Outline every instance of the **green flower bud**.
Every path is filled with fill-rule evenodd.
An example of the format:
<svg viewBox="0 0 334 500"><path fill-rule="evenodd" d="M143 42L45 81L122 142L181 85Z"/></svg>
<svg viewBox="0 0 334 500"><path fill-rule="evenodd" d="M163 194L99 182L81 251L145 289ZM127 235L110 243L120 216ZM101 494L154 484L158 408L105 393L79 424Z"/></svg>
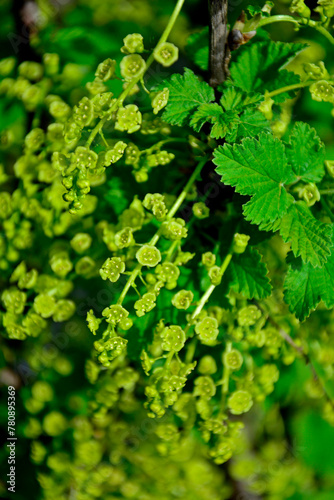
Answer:
<svg viewBox="0 0 334 500"><path fill-rule="evenodd" d="M157 266L157 265L161 260L161 256L160 252L156 247L152 245L147 244L145 245L144 245L138 250L136 254L136 258L138 261L142 266L153 267Z"/></svg>
<svg viewBox="0 0 334 500"><path fill-rule="evenodd" d="M128 227L125 227L120 231L115 234L115 242L116 246L120 249L128 247L134 243L133 233L132 228Z"/></svg>
<svg viewBox="0 0 334 500"><path fill-rule="evenodd" d="M47 318L51 317L54 313L56 309L56 301L54 297L50 295L44 293L36 296L34 300L34 308L39 315L43 318Z"/></svg>
<svg viewBox="0 0 334 500"><path fill-rule="evenodd" d="M214 286L218 286L221 282L222 278L222 272L220 267L215 265L209 268L208 273L211 282Z"/></svg>
<svg viewBox="0 0 334 500"><path fill-rule="evenodd" d="M261 316L261 311L255 306L251 305L243 308L239 310L237 316L238 322L240 326L251 326L255 324L260 318Z"/></svg>
<svg viewBox="0 0 334 500"><path fill-rule="evenodd" d="M88 148L82 146L78 146L72 156L72 160L71 161L74 167L79 169L89 169L93 171L97 165L98 155L93 151Z"/></svg>
<svg viewBox="0 0 334 500"><path fill-rule="evenodd" d="M88 380L91 384L93 384L97 381L99 373L100 373L100 367L95 363L92 360L88 359L85 364L85 370L86 376Z"/></svg>
<svg viewBox="0 0 334 500"><path fill-rule="evenodd" d="M41 148L43 144L45 139L45 135L43 130L39 128L34 128L36 129L32 129L26 136L25 139L25 143L26 149L32 151L30 152L35 152Z"/></svg>
<svg viewBox="0 0 334 500"><path fill-rule="evenodd" d="M320 102L322 101L329 102L333 104L334 104L334 87L324 80L319 80L310 86L309 88L311 95L312 99Z"/></svg>
<svg viewBox="0 0 334 500"><path fill-rule="evenodd" d="M228 369L233 371L235 370L239 370L241 367L243 362L243 358L241 352L235 349L231 349L233 350L227 351L223 354L223 363Z"/></svg>
<svg viewBox="0 0 334 500"><path fill-rule="evenodd" d="M233 415L239 415L245 413L249 411L253 405L252 395L248 391L242 390L237 390L230 395L227 402L228 407L230 411Z"/></svg>
<svg viewBox="0 0 334 500"><path fill-rule="evenodd" d="M136 54L137 55L128 55L123 58L120 64L121 74L123 78L127 81L131 81L131 80L140 78L144 73L146 66L145 60L141 56Z"/></svg>
<svg viewBox="0 0 334 500"><path fill-rule="evenodd" d="M74 302L70 300L62 299L57 302L56 306L55 311L52 316L53 321L58 322L63 322L68 320L75 313L76 307Z"/></svg>
<svg viewBox="0 0 334 500"><path fill-rule="evenodd" d="M127 318L129 314L129 312L120 305L116 304L117 305L113 305L106 308L102 311L102 316L106 317L106 321L114 326L122 320Z"/></svg>
<svg viewBox="0 0 334 500"><path fill-rule="evenodd" d="M95 335L97 331L102 320L95 317L93 310L90 310L87 314L86 319L88 326L89 330Z"/></svg>
<svg viewBox="0 0 334 500"><path fill-rule="evenodd" d="M172 219L163 223L161 227L163 236L168 239L173 241L180 240L183 238L186 238L188 233L186 228L185 227L185 221L182 219L178 218L176 219Z"/></svg>
<svg viewBox="0 0 334 500"><path fill-rule="evenodd" d="M94 108L94 115L97 117L103 118L109 111L112 105L116 102L113 98L113 93L111 92L102 92L104 93L99 93L94 96L91 100L92 103Z"/></svg>
<svg viewBox="0 0 334 500"><path fill-rule="evenodd" d="M73 109L72 119L76 125L82 129L90 124L94 116L94 107L91 101L87 97L83 97L80 101Z"/></svg>
<svg viewBox="0 0 334 500"><path fill-rule="evenodd" d="M42 402L47 402L51 401L54 397L54 392L50 384L45 381L38 381L33 384L32 389L31 388L33 398L38 400Z"/></svg>
<svg viewBox="0 0 334 500"><path fill-rule="evenodd" d="M202 263L205 267L209 268L215 265L216 260L216 256L212 253L211 252L207 252L203 254L202 255Z"/></svg>
<svg viewBox="0 0 334 500"><path fill-rule="evenodd" d="M217 365L215 360L212 356L208 355L205 355L200 359L198 367L198 371L203 375L210 375L216 373L217 369Z"/></svg>
<svg viewBox="0 0 334 500"><path fill-rule="evenodd" d="M50 113L56 120L63 121L67 119L71 111L71 109L66 103L59 99L57 99L50 103L49 110Z"/></svg>
<svg viewBox="0 0 334 500"><path fill-rule="evenodd" d="M334 161L332 160L328 160L324 162L327 169L328 174L332 177L334 178Z"/></svg>
<svg viewBox="0 0 334 500"><path fill-rule="evenodd" d="M115 282L119 279L121 272L122 274L125 270L125 264L120 257L114 257L112 258L108 258L104 263L101 269L100 270L100 276L101 276L103 280L109 279L111 282Z"/></svg>
<svg viewBox="0 0 334 500"><path fill-rule="evenodd" d="M73 266L73 264L69 258L67 253L65 252L59 252L61 253L57 253L51 257L50 261L50 265L52 269L55 274L62 278L66 277L68 273L72 270Z"/></svg>
<svg viewBox="0 0 334 500"><path fill-rule="evenodd" d="M132 368L131 367L127 367L117 371L115 375L115 381L118 388L123 388L127 390L133 390L133 389L139 378L139 374Z"/></svg>
<svg viewBox="0 0 334 500"><path fill-rule="evenodd" d="M210 317L205 317L205 318L198 322L195 327L195 331L199 336L199 337L204 343L216 340L219 333L218 324L218 322L216 318Z"/></svg>
<svg viewBox="0 0 334 500"><path fill-rule="evenodd" d="M153 107L153 113L156 114L168 104L169 93L169 89L165 87L162 91L150 94L152 109Z"/></svg>
<svg viewBox="0 0 334 500"><path fill-rule="evenodd" d="M142 367L146 375L148 376L152 366L152 362L145 350L142 350L140 357Z"/></svg>
<svg viewBox="0 0 334 500"><path fill-rule="evenodd" d="M8 219L12 213L13 209L12 206L12 202L11 195L7 192L4 191L0 193L0 218L3 219Z"/></svg>
<svg viewBox="0 0 334 500"><path fill-rule="evenodd" d="M298 13L301 17L310 18L311 13L310 9L306 6L303 0L292 0L292 2L290 6L290 11L293 13Z"/></svg>
<svg viewBox="0 0 334 500"><path fill-rule="evenodd" d="M95 274L96 268L96 264L94 260L90 257L89 256L85 256L78 260L78 261L75 266L75 273L86 278L88 278Z"/></svg>
<svg viewBox="0 0 334 500"><path fill-rule="evenodd" d="M267 120L272 120L273 116L272 105L273 107L274 101L274 100L269 97L266 96L266 93L265 95L265 99L259 104L258 109L264 116Z"/></svg>
<svg viewBox="0 0 334 500"><path fill-rule="evenodd" d="M18 68L19 74L21 77L26 78L29 80L36 81L41 79L43 75L43 66L40 64L36 62L29 61L25 61L20 64Z"/></svg>
<svg viewBox="0 0 334 500"><path fill-rule="evenodd" d="M15 287L11 287L5 290L4 290L1 296L2 301L5 307L8 312L12 312L16 314L21 314L25 307L27 297L25 293L19 290Z"/></svg>
<svg viewBox="0 0 334 500"><path fill-rule="evenodd" d="M118 141L111 150L108 150L105 154L105 160L104 165L108 167L111 163L115 163L121 159L127 146L127 144L126 143L122 141Z"/></svg>
<svg viewBox="0 0 334 500"><path fill-rule="evenodd" d="M37 441L33 441L31 444L31 452L30 456L33 463L37 464L41 464L44 460L44 459L47 454L47 448L41 443Z"/></svg>
<svg viewBox="0 0 334 500"><path fill-rule="evenodd" d="M136 309L136 313L138 317L144 316L146 313L151 311L156 305L156 295L153 293L149 292L149 293L144 294L141 299L135 302L134 307Z"/></svg>
<svg viewBox="0 0 334 500"><path fill-rule="evenodd" d="M304 66L304 70L307 75L309 79L320 80L325 80L330 79L330 75L326 69L323 61L320 61L320 62L316 64L310 63L306 63Z"/></svg>
<svg viewBox="0 0 334 500"><path fill-rule="evenodd" d="M193 300L194 296L193 291L181 290L175 294L172 300L172 304L178 309L183 309L185 310L189 308Z"/></svg>
<svg viewBox="0 0 334 500"><path fill-rule="evenodd" d="M210 211L208 207L206 206L204 202L198 202L193 205L192 210L195 217L199 219L204 219L210 216Z"/></svg>
<svg viewBox="0 0 334 500"><path fill-rule="evenodd" d="M104 82L105 82L115 77L115 75L116 61L109 58L99 64L97 69L95 73L95 77Z"/></svg>
<svg viewBox="0 0 334 500"><path fill-rule="evenodd" d="M43 422L43 428L47 435L52 436L52 437L59 436L66 430L67 426L67 422L64 416L60 413L56 411L52 411L44 417Z"/></svg>
<svg viewBox="0 0 334 500"><path fill-rule="evenodd" d="M210 376L201 376L197 378L196 377L194 384L195 385L194 390L194 396L198 396L203 399L208 400L212 398L215 395L216 391L216 387L213 380Z"/></svg>
<svg viewBox="0 0 334 500"><path fill-rule="evenodd" d="M37 85L31 85L23 92L22 97L22 101L24 105L28 111L35 111L38 106L42 104L44 95L42 89Z"/></svg>
<svg viewBox="0 0 334 500"><path fill-rule="evenodd" d="M121 355L126 348L128 340L124 339L120 337L114 337L106 342L105 343L103 352L99 355L98 359L104 366L109 367L112 360Z"/></svg>
<svg viewBox="0 0 334 500"><path fill-rule="evenodd" d="M180 275L180 271L178 267L174 264L169 262L164 262L166 263L161 264L156 267L155 272L157 275L158 279L164 282L169 283L176 283Z"/></svg>
<svg viewBox="0 0 334 500"><path fill-rule="evenodd" d="M7 57L9 58L2 59L0 62L0 75L1 77L5 77L11 74L16 65L16 61L14 57Z"/></svg>
<svg viewBox="0 0 334 500"><path fill-rule="evenodd" d="M180 351L183 347L185 343L186 339L185 333L180 326L176 325L170 325L172 326L165 327L163 331L162 331L160 335L163 340L162 345L163 350L168 351Z"/></svg>
<svg viewBox="0 0 334 500"><path fill-rule="evenodd" d="M313 206L314 204L320 200L320 195L319 191L314 183L309 183L298 190L298 196L304 200L309 207Z"/></svg>
<svg viewBox="0 0 334 500"><path fill-rule="evenodd" d="M124 45L121 49L121 52L127 54L141 53L144 51L143 38L141 34L137 33L133 33L126 36L123 40Z"/></svg>
<svg viewBox="0 0 334 500"><path fill-rule="evenodd" d="M173 44L169 42L162 42L164 43L158 45L154 51L154 56L155 60L164 66L167 67L171 66L172 64L176 62L178 58L179 52L178 48Z"/></svg>
<svg viewBox="0 0 334 500"><path fill-rule="evenodd" d="M89 234L85 233L77 233L72 239L70 242L71 246L75 252L79 254L83 253L90 248L92 242L92 238Z"/></svg>
<svg viewBox="0 0 334 500"><path fill-rule="evenodd" d="M37 269L33 269L28 272L20 276L20 277L18 281L18 287L21 289L30 289L34 287L36 283L38 275Z"/></svg>
<svg viewBox="0 0 334 500"><path fill-rule="evenodd" d="M126 131L129 133L133 133L139 130L141 125L142 120L142 116L137 106L133 104L126 105L128 106L118 108L117 116L117 120L115 124L115 129L121 131Z"/></svg>
<svg viewBox="0 0 334 500"><path fill-rule="evenodd" d="M235 234L233 239L232 248L232 252L235 253L239 254L244 253L248 244L249 238L250 240L250 236L242 234L236 233Z"/></svg>
<svg viewBox="0 0 334 500"><path fill-rule="evenodd" d="M43 62L46 75L51 76L53 76L59 73L59 55L55 53L46 53L44 54L43 55Z"/></svg>

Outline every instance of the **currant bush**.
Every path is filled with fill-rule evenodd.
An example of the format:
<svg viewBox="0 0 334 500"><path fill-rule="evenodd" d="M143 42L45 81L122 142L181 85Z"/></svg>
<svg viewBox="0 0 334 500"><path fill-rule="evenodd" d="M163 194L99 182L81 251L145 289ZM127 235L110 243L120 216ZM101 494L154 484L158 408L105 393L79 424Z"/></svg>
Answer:
<svg viewBox="0 0 334 500"><path fill-rule="evenodd" d="M239 6L210 0L208 16L198 1L170 0L164 2L105 0L81 0L55 6L45 1L29 2L13 13L5 2L0 3L3 22L0 68L0 315L1 337L0 380L5 391L1 411L5 437L16 442L16 481L0 479L0 498L16 493L18 499L77 500L136 498L140 500L261 498L265 500L333 498L333 457L329 444L333 438L334 294L333 212L334 208L332 124L334 115L333 38L331 31L334 9L332 0L319 0L316 7L298 0L289 4L254 1ZM209 21L210 26L191 26L197 8L197 23Z"/></svg>

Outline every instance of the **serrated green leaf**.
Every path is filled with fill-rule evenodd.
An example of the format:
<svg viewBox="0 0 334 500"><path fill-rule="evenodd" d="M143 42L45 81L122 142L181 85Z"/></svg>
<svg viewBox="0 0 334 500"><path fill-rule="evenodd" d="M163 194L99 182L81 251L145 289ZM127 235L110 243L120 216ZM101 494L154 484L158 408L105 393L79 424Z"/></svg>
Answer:
<svg viewBox="0 0 334 500"><path fill-rule="evenodd" d="M263 100L263 95L256 93L251 93L247 94L232 86L224 87L226 86L222 86L218 88L222 92L222 96L220 102L223 107L226 111L234 109L239 110L243 108L251 106L256 104Z"/></svg>
<svg viewBox="0 0 334 500"><path fill-rule="evenodd" d="M308 262L315 267L323 265L331 253L332 241L331 243L332 231L332 225L323 223L317 220L303 201L299 201L292 204L281 220L279 230L282 237L285 242L290 242L293 253L297 257L301 256L304 262Z"/></svg>
<svg viewBox="0 0 334 500"><path fill-rule="evenodd" d="M248 247L243 254L234 254L231 262L228 268L226 278L228 281L228 287L238 293L240 293L248 299L262 299L269 296L272 288L267 275L268 274L268 270L266 266L261 260L261 256L257 250Z"/></svg>
<svg viewBox="0 0 334 500"><path fill-rule="evenodd" d="M228 185L234 186L237 192L243 195L249 195L253 197L244 207L246 219L258 224L267 222L273 222L284 215L293 201L293 197L285 191L284 186L291 178L283 143L269 134L261 133L259 140L246 138L241 144L232 146L226 145L220 146L215 150L213 163L218 166L216 170L222 177L222 182Z"/></svg>
<svg viewBox="0 0 334 500"><path fill-rule="evenodd" d="M326 307L330 308L334 306L334 253L328 259L326 263L321 267L314 268L310 263L303 263L301 258L294 259L290 259L290 266L284 284L284 298L289 307L290 311L293 313L302 321L315 309L321 300L325 303Z"/></svg>
<svg viewBox="0 0 334 500"><path fill-rule="evenodd" d="M213 102L215 98L213 89L205 82L200 80L190 69L186 68L184 74L184 75L175 74L163 82L163 86L169 88L169 97L167 106L162 116L163 120L173 125L177 125L181 126L185 125L190 114L201 105L207 103Z"/></svg>
<svg viewBox="0 0 334 500"><path fill-rule="evenodd" d="M322 143L315 130L305 123L301 122L297 122L293 128L289 138L289 143L286 148L287 157L296 175L306 182L319 182L323 177L325 173L324 169L325 151L324 144Z"/></svg>
<svg viewBox="0 0 334 500"><path fill-rule="evenodd" d="M186 47L186 51L189 56L194 63L201 69L205 71L208 70L209 62L209 30L207 26L206 28L197 33L194 33L189 36L187 40Z"/></svg>
<svg viewBox="0 0 334 500"><path fill-rule="evenodd" d="M204 123L208 122L213 123L218 120L223 119L224 112L221 106L217 103L210 103L208 104L202 104L193 114L190 121L190 125L193 127L196 132L199 132L204 124Z"/></svg>
<svg viewBox="0 0 334 500"><path fill-rule="evenodd" d="M237 133L237 139L239 140L246 137L255 137L261 133L265 131L269 132L270 130L269 122L263 115L260 111L252 109L246 109L246 111L239 116L240 121Z"/></svg>
<svg viewBox="0 0 334 500"><path fill-rule="evenodd" d="M230 74L233 84L238 87L247 92L256 91L263 93L266 91L271 91L299 81L299 76L285 70L279 72L292 58L305 48L305 44L297 44L278 42L266 41L251 44L249 47L241 48L236 60L231 63L230 70Z"/></svg>

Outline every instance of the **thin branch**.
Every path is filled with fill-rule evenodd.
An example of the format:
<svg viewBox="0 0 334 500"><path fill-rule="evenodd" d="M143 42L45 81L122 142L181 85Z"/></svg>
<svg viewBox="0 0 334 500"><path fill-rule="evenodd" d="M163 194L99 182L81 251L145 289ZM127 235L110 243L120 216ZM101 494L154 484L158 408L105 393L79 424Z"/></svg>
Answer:
<svg viewBox="0 0 334 500"><path fill-rule="evenodd" d="M209 0L210 26L210 57L209 61L210 73L210 85L215 88L226 80L228 73L227 65L229 57L229 51L227 45L228 30L227 26L228 0Z"/></svg>

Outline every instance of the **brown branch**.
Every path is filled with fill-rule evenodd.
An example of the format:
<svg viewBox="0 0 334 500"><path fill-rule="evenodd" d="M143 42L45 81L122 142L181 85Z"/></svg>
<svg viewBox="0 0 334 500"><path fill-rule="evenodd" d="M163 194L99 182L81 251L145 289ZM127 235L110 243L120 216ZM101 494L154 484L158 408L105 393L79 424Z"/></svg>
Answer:
<svg viewBox="0 0 334 500"><path fill-rule="evenodd" d="M209 0L210 26L210 54L209 58L210 78L210 85L215 88L226 80L228 73L227 67L229 58L229 50L227 44L228 31L227 24L228 0Z"/></svg>

